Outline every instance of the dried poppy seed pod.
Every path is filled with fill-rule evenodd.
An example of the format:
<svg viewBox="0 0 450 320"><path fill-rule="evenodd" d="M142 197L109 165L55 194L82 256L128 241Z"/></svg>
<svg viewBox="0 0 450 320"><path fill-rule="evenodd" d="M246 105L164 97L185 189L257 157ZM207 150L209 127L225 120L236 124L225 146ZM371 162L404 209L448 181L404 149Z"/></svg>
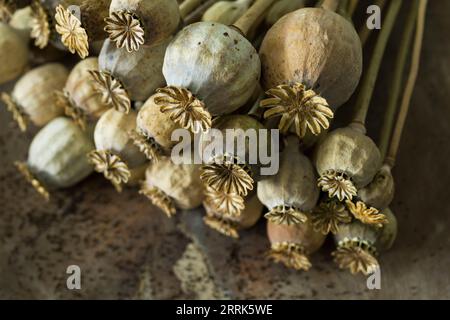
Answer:
<svg viewBox="0 0 450 320"><path fill-rule="evenodd" d="M395 186L394 179L391 172L391 168L387 165L383 165L374 178L372 182L363 188L358 191L358 196L363 202L372 207L382 210L388 207L391 203L394 197L395 190Z"/></svg>
<svg viewBox="0 0 450 320"><path fill-rule="evenodd" d="M36 68L28 72L18 80L11 94L2 93L1 97L10 112L12 112L14 120L16 121L22 131L26 131L28 120L39 127L43 126L55 118L61 116L64 112L54 100L54 90L61 90L68 76L69 72L62 64L54 64L47 64Z"/></svg>
<svg viewBox="0 0 450 320"><path fill-rule="evenodd" d="M285 15L296 10L303 8L305 5L305 0L279 0L271 7L265 19L266 25L270 26L274 25L277 21Z"/></svg>
<svg viewBox="0 0 450 320"><path fill-rule="evenodd" d="M130 133L135 129L137 113L134 110L127 114L111 109L101 116L96 125L94 133L94 138L96 150L89 154L89 159L95 166L96 171L104 174L105 178L111 181L119 193L122 189L122 184L127 184L133 175L133 170L143 174L142 166L146 163L145 156L141 154L139 150L133 143L130 137ZM139 180L139 177L134 178Z"/></svg>
<svg viewBox="0 0 450 320"><path fill-rule="evenodd" d="M48 190L51 190L70 187L76 184L93 172L93 168L89 163L86 157L87 153L94 149L94 145L90 136L82 130L67 118L60 117L53 120L40 130L31 143L28 155L28 159L26 163L16 163L16 165L36 190L48 200L50 195Z"/></svg>
<svg viewBox="0 0 450 320"><path fill-rule="evenodd" d="M386 216L387 222L379 232L379 235L376 243L377 247L380 251L386 251L390 249L393 245L396 239L398 230L398 225L397 220L394 214L391 209L385 208L381 213Z"/></svg>
<svg viewBox="0 0 450 320"><path fill-rule="evenodd" d="M210 22L217 22L226 25L230 25L237 21L244 13L250 6L253 0L236 0L232 1L219 1L212 5L204 14L201 21Z"/></svg>
<svg viewBox="0 0 450 320"><path fill-rule="evenodd" d="M243 115L231 115L218 118L215 124L215 129L221 130L224 140L219 142L224 144L222 150L211 150L211 154L205 154L210 147L215 145L215 138L211 138L209 131L203 133L201 138L204 157L210 157L203 159L206 164L202 168L201 178L204 184L217 191L229 194L235 193L240 196L246 196L254 187L254 183L260 179L261 159L256 159L255 163L250 163L250 159L253 159L255 155L259 155L261 149L270 150L271 138L269 134L262 136L260 134L265 127L255 119L249 116ZM247 140L247 131L255 132L256 143L252 142L251 145ZM227 129L233 129L232 135L227 137ZM239 141L247 141L243 146ZM238 147L244 149L238 151Z"/></svg>
<svg viewBox="0 0 450 320"><path fill-rule="evenodd" d="M32 10L30 6L15 11L11 18L9 22L10 26L21 32L24 38L25 39L29 40L30 38L31 28Z"/></svg>
<svg viewBox="0 0 450 320"><path fill-rule="evenodd" d="M267 232L271 245L271 249L269 253L269 257L278 263L283 263L286 267L298 270L303 270L307 271L311 266L308 256L320 249L327 237L321 233L314 231L314 227L311 223L310 215L305 223L293 225L280 225L267 221Z"/></svg>
<svg viewBox="0 0 450 320"><path fill-rule="evenodd" d="M200 166L193 164L174 164L169 157L164 157L149 166L146 172L146 179L142 186L140 193L148 197L153 204L161 209L169 218L176 214L176 209L189 210L200 206L204 199L204 190L199 176L200 172Z"/></svg>
<svg viewBox="0 0 450 320"><path fill-rule="evenodd" d="M75 6L80 6L83 0L37 0L32 2L31 9L32 7L31 34L31 38L33 38L36 46L42 49L46 47L50 43L57 48L61 50L66 50L66 48L61 41L61 37L55 29L56 23L55 16L56 8L60 5L65 8L70 5Z"/></svg>
<svg viewBox="0 0 450 320"><path fill-rule="evenodd" d="M324 192L328 192L330 198L336 197L341 201L346 200L352 200L357 194L357 190L366 186L371 182L381 166L381 155L375 143L359 129L351 126L335 130L331 132L318 144L315 155L314 164L320 176L319 181L319 186Z"/></svg>
<svg viewBox="0 0 450 320"><path fill-rule="evenodd" d="M95 89L95 84L90 74L90 70L98 70L98 58L92 57L81 61L73 68L68 77L63 90L57 92L57 102L65 111L66 115L70 117L83 129L85 129L88 122L96 120L109 109L108 105L102 102L102 98Z"/></svg>
<svg viewBox="0 0 450 320"><path fill-rule="evenodd" d="M12 80L20 75L25 69L27 65L29 53L27 43L22 37L19 32L8 25L4 23L0 23L0 62L1 60L0 69L0 85Z"/></svg>
<svg viewBox="0 0 450 320"><path fill-rule="evenodd" d="M298 135L301 139L309 129L315 136L329 127L329 120L333 118L334 111L348 100L356 88L360 79L362 71L362 50L360 40L352 24L345 18L331 11L320 8L304 8L285 15L268 32L263 41L260 51L262 66L262 84L269 97L261 102L261 107L269 109L263 115L268 118L281 116L279 127L283 134L287 132L293 124Z"/></svg>
<svg viewBox="0 0 450 320"><path fill-rule="evenodd" d="M224 215L222 210L217 208L217 198L209 198L207 195L203 204L207 214L203 219L206 225L224 235L235 239L239 238L239 231L253 227L259 220L262 214L263 206L255 194L247 199L242 201L242 210L239 216L234 216ZM223 197L227 197L227 195L223 195Z"/></svg>
<svg viewBox="0 0 450 320"><path fill-rule="evenodd" d="M202 129L208 129L211 125L211 116L223 115L231 113L246 103L252 95L260 78L260 62L257 52L249 41L233 28L218 23L200 22L188 26L178 33L172 43L168 46L164 60L163 71L168 87L158 91L167 97L159 101L163 111L169 113L172 119L192 131L196 131L200 129L194 124L196 120L200 123Z"/></svg>
<svg viewBox="0 0 450 320"><path fill-rule="evenodd" d="M95 41L104 39L106 35L105 31L103 30L104 20L109 14L109 7L112 0L83 0L77 10L73 10L74 7L59 5L56 7L55 22L56 22L55 29L61 37L62 42L72 54L76 53L83 59L89 55L89 43Z"/></svg>
<svg viewBox="0 0 450 320"><path fill-rule="evenodd" d="M116 43L117 48L126 48L127 52L139 51L142 45L154 45L166 39L176 32L181 20L178 4L176 0L112 0L110 7L110 15L105 19L106 25L105 30L109 35L110 40Z"/></svg>
<svg viewBox="0 0 450 320"><path fill-rule="evenodd" d="M165 83L162 73L162 67L165 51L170 40L168 39L162 43L151 47L142 47L138 52L128 53L123 50L116 48L109 38L104 43L99 58L99 66L98 71L92 71L91 74L96 84L96 90L102 95L104 103L120 111L127 113L131 107L131 100L138 101L144 101L159 87Z"/></svg>
<svg viewBox="0 0 450 320"><path fill-rule="evenodd" d="M310 160L306 156L301 153L298 139L293 136L289 136L284 150L280 156L280 166L277 174L263 178L258 184L257 193L260 200L270 211L264 216L275 224L287 224L287 225L304 223L307 218L305 212L311 212L316 205L319 197L319 190L316 182L317 180L314 168Z"/></svg>
<svg viewBox="0 0 450 320"><path fill-rule="evenodd" d="M329 199L327 196L326 199L323 199L314 210L311 215L312 219L312 223L316 231L326 235L330 233L336 234L338 231L341 225L350 223L352 221L352 217L345 204L341 203L335 199Z"/></svg>

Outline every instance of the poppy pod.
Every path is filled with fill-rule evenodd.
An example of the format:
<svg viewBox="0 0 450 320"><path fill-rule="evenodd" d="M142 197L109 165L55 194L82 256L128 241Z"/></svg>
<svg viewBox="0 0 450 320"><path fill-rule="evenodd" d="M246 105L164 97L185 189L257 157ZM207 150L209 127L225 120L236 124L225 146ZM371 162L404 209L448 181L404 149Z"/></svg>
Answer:
<svg viewBox="0 0 450 320"><path fill-rule="evenodd" d="M61 40L65 41L56 30L56 23L55 16L56 10L60 5L64 8L71 6L80 6L83 0L33 0L31 6L32 10L31 29L31 38L34 39L34 45L42 49L45 48L50 43L57 48L61 50L66 50L66 46L61 41ZM77 25L73 25L74 30L76 30Z"/></svg>
<svg viewBox="0 0 450 320"><path fill-rule="evenodd" d="M69 72L62 64L47 64L36 68L28 72L17 81L11 94L2 93L1 97L5 104L22 131L26 131L28 121L39 127L43 126L55 118L59 117L64 113L63 109L59 107L54 98L54 90L61 90L68 76Z"/></svg>
<svg viewBox="0 0 450 320"><path fill-rule="evenodd" d="M16 78L24 71L27 65L29 53L27 43L21 36L20 32L6 24L0 22L0 61L2 62L0 65L0 84L3 84Z"/></svg>
<svg viewBox="0 0 450 320"><path fill-rule="evenodd" d="M55 22L55 28L57 32L61 37L61 41L66 48L72 53L77 53L83 59L89 55L89 43L99 40L103 40L106 36L104 29L104 20L109 14L109 7L112 0L83 0L79 6L75 7L65 6L60 4L56 7Z"/></svg>
<svg viewBox="0 0 450 320"><path fill-rule="evenodd" d="M117 48L108 38L104 43L99 56L99 65L97 70L91 72L97 92L101 94L104 102L117 110L127 113L131 107L131 101L144 101L159 87L165 83L164 78L161 71L165 52L170 39L166 39L163 43L150 47L142 47L140 51L129 53Z"/></svg>
<svg viewBox="0 0 450 320"><path fill-rule="evenodd" d="M221 140L217 141L213 133L212 137L209 131L203 133L201 138L205 165L202 168L201 178L205 185L219 192L230 194L236 194L243 197L253 190L255 182L259 180L261 167L260 158L255 159L255 156L261 155L260 150L268 151L271 147L271 138L262 124L252 117L244 115L232 115L218 118L214 123L215 129L221 132ZM248 134L253 135L254 140L250 143ZM221 148L214 148L218 142Z"/></svg>
<svg viewBox="0 0 450 320"><path fill-rule="evenodd" d="M311 266L308 256L320 249L325 240L326 236L319 232L315 232L309 215L307 215L307 219L305 223L289 225L282 225L268 221L267 224L267 232L269 240L271 244L271 249L268 255L271 259L278 263L283 263L286 267L298 270L309 270Z"/></svg>
<svg viewBox="0 0 450 320"><path fill-rule="evenodd" d="M357 190L366 186L372 181L381 166L381 155L375 143L356 126L350 125L348 127L337 129L329 133L317 146L315 151L314 160L315 166L320 176L319 180L319 186L323 191L328 193L330 198L336 197L339 201L352 200L357 194Z"/></svg>
<svg viewBox="0 0 450 320"><path fill-rule="evenodd" d="M215 190L207 189L205 193L206 195L203 205L206 211L206 215L203 220L206 225L224 235L235 239L239 238L239 231L251 228L258 222L262 214L263 206L256 195L251 196L246 199L242 199L241 206L238 207L239 215L232 215L233 209L229 208L230 203L234 205L237 203L235 199L229 200L232 195L216 192Z"/></svg>
<svg viewBox="0 0 450 320"><path fill-rule="evenodd" d="M374 177L373 181L363 188L358 191L358 197L365 203L370 206L377 208L378 210L382 210L388 207L391 203L394 197L395 190L395 186L394 179L391 172L391 167L385 164L381 168Z"/></svg>
<svg viewBox="0 0 450 320"><path fill-rule="evenodd" d="M321 8L303 8L288 14L281 18L268 32L263 41L260 51L262 66L262 84L269 97L261 102L261 107L266 109L264 114L265 118L280 117L279 127L282 133L287 133L293 125L299 138L303 138L308 130L317 136L323 129L327 129L336 109L348 100L358 85L362 71L362 50L360 40L351 22L334 12Z"/></svg>
<svg viewBox="0 0 450 320"><path fill-rule="evenodd" d="M387 224L381 228L375 228L357 221L340 226L339 230L334 237L337 247L336 251L332 253L335 261L341 269L348 269L353 274L361 273L365 275L369 275L380 268L377 256L379 252L387 250L390 248L395 240L397 232L397 222L395 217L390 209L386 209L382 212L387 218Z"/></svg>
<svg viewBox="0 0 450 320"><path fill-rule="evenodd" d="M177 0L112 0L109 10L109 15L105 20L106 25L105 30L109 35L110 40L114 42L118 48L124 48L129 52L138 51L143 45L152 46L170 37L178 29L181 19Z"/></svg>
<svg viewBox="0 0 450 320"><path fill-rule="evenodd" d="M146 163L145 157L133 143L130 137L130 132L135 129L137 113L135 111L125 114L114 109L110 109L101 116L95 127L94 138L96 150L89 153L89 159L95 166L96 171L103 174L115 186L116 190L120 192L123 184L132 183L136 182L142 178L144 174Z"/></svg>
<svg viewBox="0 0 450 320"><path fill-rule="evenodd" d="M82 129L86 128L87 123L98 120L97 119L105 112L109 109L109 106L102 101L102 96L98 94L95 88L95 83L90 74L90 70L98 70L98 60L95 56L81 61L73 68L68 77L64 87L61 91L57 91L56 97L56 101L69 117L73 119Z"/></svg>
<svg viewBox="0 0 450 320"><path fill-rule="evenodd" d="M60 117L53 120L40 130L33 140L30 146L26 163L20 162L15 162L19 170L38 192L48 200L50 196L49 190L53 190L70 187L76 184L93 172L93 167L89 163L85 155L94 149L94 144L89 134L83 131L71 121L66 118Z"/></svg>
<svg viewBox="0 0 450 320"><path fill-rule="evenodd" d="M307 218L306 212L311 212L316 205L319 195L319 189L316 182L317 180L314 168L309 159L300 151L300 147L298 138L291 136L286 139L287 143L283 151L280 155L280 165L278 173L276 175L264 177L258 184L257 193L260 200L270 211L264 216L275 224L287 224L287 225L304 223Z"/></svg>
<svg viewBox="0 0 450 320"><path fill-rule="evenodd" d="M146 172L146 178L141 187L140 193L148 197L151 202L162 210L169 218L176 214L177 209L187 210L196 208L200 206L204 199L204 193L203 186L199 177L200 171L200 166L193 164L176 164L168 157L163 157L149 166Z"/></svg>
<svg viewBox="0 0 450 320"><path fill-rule="evenodd" d="M189 25L179 32L167 48L164 60L163 71L168 87L157 90L164 96L155 101L162 106L162 111L168 113L173 121L177 122L187 129L197 132L201 129L206 130L211 126L211 117L231 113L245 104L253 94L260 77L260 61L257 53L250 42L235 29L218 23L200 22Z"/></svg>

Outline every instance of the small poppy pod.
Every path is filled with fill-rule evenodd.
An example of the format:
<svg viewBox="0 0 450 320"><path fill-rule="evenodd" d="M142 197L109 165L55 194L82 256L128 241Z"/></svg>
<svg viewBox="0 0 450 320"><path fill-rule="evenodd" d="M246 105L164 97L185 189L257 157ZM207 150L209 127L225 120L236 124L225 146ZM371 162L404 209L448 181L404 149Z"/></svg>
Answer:
<svg viewBox="0 0 450 320"><path fill-rule="evenodd" d="M30 39L31 28L32 10L30 6L24 8L16 10L9 21L9 25L20 32L27 41Z"/></svg>
<svg viewBox="0 0 450 320"><path fill-rule="evenodd" d="M111 0L110 11L109 17L105 18L105 30L109 35L110 40L115 42L117 48L124 48L129 52L138 51L143 45L152 46L168 38L176 32L181 22L181 17L177 0Z"/></svg>
<svg viewBox="0 0 450 320"><path fill-rule="evenodd" d="M218 23L200 22L188 26L178 33L167 49L164 60L163 71L168 87L159 90L165 97L157 101L171 116L172 120L179 123L185 128L197 132L201 129L205 130L211 127L211 116L230 114L245 104L253 94L260 78L260 61L256 51L250 42L235 29Z"/></svg>
<svg viewBox="0 0 450 320"><path fill-rule="evenodd" d="M340 226L340 230L334 237L337 244L337 249L333 254L335 261L341 268L348 268L353 275L360 272L366 275L373 273L379 266L376 256L380 252L387 251L392 247L397 235L397 220L391 209L387 208L381 212L387 218L387 223L381 228L375 228L369 225L365 225L358 221L355 221L350 224Z"/></svg>
<svg viewBox="0 0 450 320"><path fill-rule="evenodd" d="M36 68L28 72L19 79L15 85L11 95L6 93L2 93L1 97L10 112L22 131L26 131L28 120L38 127L42 127L52 120L62 115L64 111L55 101L54 90L61 90L69 74L68 70L61 64L53 63L55 64L47 64Z"/></svg>
<svg viewBox="0 0 450 320"><path fill-rule="evenodd" d="M104 43L99 56L99 63L98 70L90 72L95 82L97 91L102 95L104 103L120 111L127 113L131 107L131 100L138 101L144 101L159 87L165 84L164 78L162 74L162 67L165 51L170 40L168 39L162 43L151 47L143 47L140 51L129 53L114 46L111 40L107 39Z"/></svg>
<svg viewBox="0 0 450 320"><path fill-rule="evenodd" d="M75 185L93 172L93 168L86 158L86 154L94 149L94 144L89 134L83 131L70 120L63 117L58 117L50 122L36 134L30 146L28 154L28 159L26 163L16 162L16 165L20 171L38 192L48 200L50 196L49 190L67 188Z"/></svg>
<svg viewBox="0 0 450 320"><path fill-rule="evenodd" d="M216 137L213 130L203 132L201 138L201 143L203 160L206 164L202 168L201 179L205 185L219 192L230 194L234 193L242 197L247 195L254 187L255 181L260 180L261 158L253 159L255 155L259 155L261 149L271 150L271 139L270 135L262 124L252 117L245 115L231 115L218 118L214 124L215 129L220 130L222 140ZM256 142L249 143L248 132L255 132ZM221 147L216 149L217 142ZM262 131L264 136L260 135Z"/></svg>
<svg viewBox="0 0 450 320"><path fill-rule="evenodd" d="M60 41L63 40L60 35L55 29L57 21L55 19L56 8L61 5L64 9L70 6L80 6L83 0L37 0L32 2L31 6L32 10L31 31L31 38L34 39L34 45L42 49L45 48L49 43L60 50L66 50L66 46Z"/></svg>
<svg viewBox="0 0 450 320"><path fill-rule="evenodd" d="M362 189L358 190L358 196L362 201L368 205L376 208L379 210L383 210L391 204L394 197L395 190L395 186L394 179L391 172L391 168L387 164L383 165L374 178L372 182Z"/></svg>
<svg viewBox="0 0 450 320"><path fill-rule="evenodd" d="M263 209L263 206L256 195L251 196L246 199L242 199L242 207L239 215L230 215L226 205L229 195L225 194L219 194L214 191L214 197L208 196L212 194L207 191L205 201L202 203L206 211L206 215L203 219L206 225L224 235L235 239L239 238L239 231L251 228L256 224L261 217Z"/></svg>
<svg viewBox="0 0 450 320"><path fill-rule="evenodd" d="M0 65L0 85L12 80L19 76L27 67L29 52L27 42L21 36L20 32L6 24L0 22L0 61L2 62Z"/></svg>
<svg viewBox="0 0 450 320"><path fill-rule="evenodd" d="M95 127L94 138L96 150L89 154L89 159L95 166L96 171L103 174L115 186L116 190L120 192L123 184L132 184L143 178L146 164L146 158L133 143L130 134L136 127L136 120L137 114L134 110L127 114L111 109L101 116Z"/></svg>
<svg viewBox="0 0 450 320"><path fill-rule="evenodd" d="M373 179L381 166L381 155L375 143L359 129L353 125L343 128L337 129L331 132L317 145L313 161L320 176L319 180L319 186L323 191L328 193L330 198L336 197L341 201L346 199L350 200L357 195L357 190L367 186Z"/></svg>
<svg viewBox="0 0 450 320"><path fill-rule="evenodd" d="M158 93L148 99L139 110L137 118L137 123L136 132L133 133L133 138L135 143L146 156L150 160L157 160L160 156L168 154L174 145L178 143L177 141L172 141L171 137L174 130L182 128L179 124L171 120L169 114L161 111L161 107L154 101L162 96Z"/></svg>
<svg viewBox="0 0 450 320"><path fill-rule="evenodd" d="M260 51L262 66L262 86L267 92L268 98L261 102L261 107L267 108L264 114L265 118L280 117L279 129L286 134L293 125L297 134L302 139L308 130L317 135L324 129L328 129L330 120L334 115L334 111L349 99L358 85L362 72L362 47L358 35L350 21L336 13L322 8L303 8L288 14L281 18L268 32L263 41Z"/></svg>
<svg viewBox="0 0 450 320"><path fill-rule="evenodd" d="M77 8L68 6L58 5L56 8L56 13L54 18L56 23L55 28L57 32L61 37L61 41L72 54L77 53L83 59L89 55L89 44L95 41L102 40L107 36L104 30L104 20L109 14L109 7L112 0L83 0Z"/></svg>
<svg viewBox="0 0 450 320"><path fill-rule="evenodd" d="M214 4L209 8L205 12L202 18L202 21L217 22L226 25L230 25L237 21L245 12L250 6L253 0L236 0L232 1L219 1Z"/></svg>
<svg viewBox="0 0 450 320"><path fill-rule="evenodd" d="M92 122L96 120L110 108L102 100L102 96L98 94L95 88L95 84L89 71L98 69L98 60L95 56L81 61L73 68L68 77L63 90L57 92L56 99L61 108L65 111L66 115L73 119L82 129L85 129L88 122Z"/></svg>
<svg viewBox="0 0 450 320"><path fill-rule="evenodd" d="M146 178L141 187L140 193L148 197L153 204L161 209L169 218L175 215L177 209L187 210L196 208L200 206L204 199L204 193L203 186L199 177L200 171L200 165L190 164L176 164L168 157L163 157L149 166L145 174Z"/></svg>
<svg viewBox="0 0 450 320"><path fill-rule="evenodd" d="M264 216L275 224L298 224L306 222L307 216L304 212L311 212L317 204L320 192L317 186L317 179L314 168L311 162L300 150L299 140L295 136L290 136L285 140L287 142L283 151L280 155L280 165L278 173L272 176L267 176L258 182L257 193L260 200L270 211Z"/></svg>
<svg viewBox="0 0 450 320"><path fill-rule="evenodd" d="M278 263L283 263L286 267L298 270L309 270L311 266L308 256L320 249L326 238L326 236L319 232L314 231L314 229L309 214L305 223L290 225L282 225L273 223L269 220L267 223L267 234L271 245L271 249L268 255L273 260Z"/></svg>

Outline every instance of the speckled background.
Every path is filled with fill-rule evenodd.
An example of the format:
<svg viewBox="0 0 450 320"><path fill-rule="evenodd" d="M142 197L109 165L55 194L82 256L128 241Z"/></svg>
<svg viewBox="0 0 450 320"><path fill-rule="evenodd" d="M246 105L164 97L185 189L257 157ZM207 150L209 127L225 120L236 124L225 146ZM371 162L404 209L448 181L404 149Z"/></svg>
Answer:
<svg viewBox="0 0 450 320"><path fill-rule="evenodd" d="M447 183L450 179L450 111L448 100L450 85L450 44L448 40L450 1L430 0L426 36L421 69L397 164L394 170L397 186L397 193L392 207L399 219L399 235L394 247L380 258L382 269L382 290L369 291L366 287L366 279L337 269L329 255L334 246L329 240L322 250L312 258L313 268L309 273L296 272L271 263L263 257L268 245L263 220L251 230L243 232L239 241L228 239L208 229L203 225L200 211L181 213L170 221L131 188L118 196L112 187L98 175L94 175L75 188L54 194L51 203L46 203L30 188L13 167L12 162L17 159L25 159L28 145L34 133L22 134L10 123L10 116L0 107L0 299L22 298L56 299L61 298L128 298L157 299L199 298L270 298L397 299L450 298L450 239L449 234L450 210L447 203L449 195ZM389 47L369 119L369 134L376 139L389 89L389 78L393 65L401 24L399 23ZM80 265L82 273L82 290L69 291L66 287L66 267L72 264ZM340 119L345 122L345 110Z"/></svg>

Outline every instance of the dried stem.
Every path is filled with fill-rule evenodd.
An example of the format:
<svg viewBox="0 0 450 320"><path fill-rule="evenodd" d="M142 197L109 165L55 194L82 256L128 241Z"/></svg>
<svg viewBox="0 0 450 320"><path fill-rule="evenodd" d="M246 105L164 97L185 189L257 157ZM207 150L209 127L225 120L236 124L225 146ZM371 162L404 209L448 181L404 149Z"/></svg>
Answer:
<svg viewBox="0 0 450 320"><path fill-rule="evenodd" d="M390 138L391 136L394 122L394 118L396 113L398 104L403 81L403 76L411 46L414 29L417 18L417 14L420 0L414 0L411 7L406 23L401 42L400 43L398 55L396 61L396 65L391 85L389 87L391 88L389 98L381 132L379 147L383 160L386 155Z"/></svg>
<svg viewBox="0 0 450 320"><path fill-rule="evenodd" d="M220 0L206 0L203 4L189 14L185 17L182 15L184 19L184 24L187 25L191 24L200 20L204 13L213 5Z"/></svg>
<svg viewBox="0 0 450 320"><path fill-rule="evenodd" d="M362 86L356 104L356 111L353 119L353 123L365 127L366 118L372 97L377 78L387 44L402 4L402 0L391 1L391 3L381 31L375 47L370 65L364 78Z"/></svg>
<svg viewBox="0 0 450 320"><path fill-rule="evenodd" d="M357 8L359 1L360 0L350 0L348 1L347 12L348 16L351 17L353 16Z"/></svg>
<svg viewBox="0 0 450 320"><path fill-rule="evenodd" d="M363 24L363 25L359 33L359 36L361 40L362 46L364 47L372 32L372 29L367 28L366 24ZM374 4L374 5L378 6L382 11L386 4L386 0L376 0Z"/></svg>
<svg viewBox="0 0 450 320"><path fill-rule="evenodd" d="M409 109L412 96L418 75L419 69L425 24L428 0L421 0L419 7L417 25L412 58L412 62L405 90L400 107L398 116L387 155L385 162L392 168L394 166L404 126Z"/></svg>
<svg viewBox="0 0 450 320"><path fill-rule="evenodd" d="M340 0L336 12L345 17L348 17L348 13L347 9L348 5L348 0Z"/></svg>
<svg viewBox="0 0 450 320"><path fill-rule="evenodd" d="M261 21L265 12L271 7L275 0L256 0L254 4L232 25L237 28L242 32L244 36L248 36L249 32Z"/></svg>
<svg viewBox="0 0 450 320"><path fill-rule="evenodd" d="M322 0L324 1L320 1L317 6L331 11L335 11L338 9L340 2L340 0Z"/></svg>
<svg viewBox="0 0 450 320"><path fill-rule="evenodd" d="M180 5L179 7L181 16L183 18L187 17L187 16L202 4L203 0L184 0Z"/></svg>

